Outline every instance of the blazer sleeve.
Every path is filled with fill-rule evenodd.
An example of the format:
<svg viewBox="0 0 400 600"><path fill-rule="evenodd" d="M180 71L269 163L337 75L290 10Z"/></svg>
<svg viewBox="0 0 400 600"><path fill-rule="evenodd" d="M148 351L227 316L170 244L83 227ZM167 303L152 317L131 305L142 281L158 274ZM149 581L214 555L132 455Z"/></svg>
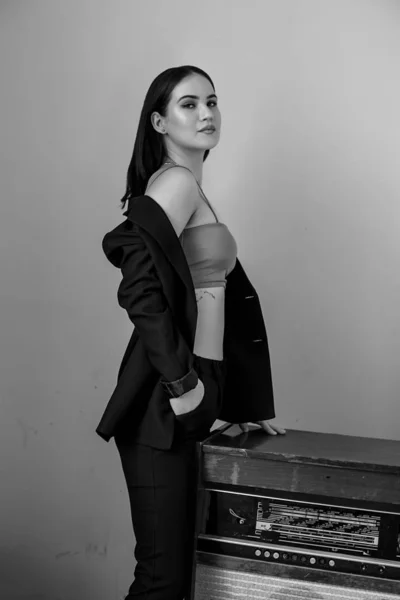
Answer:
<svg viewBox="0 0 400 600"><path fill-rule="evenodd" d="M122 280L119 286L117 294L119 305L125 309L145 347L150 362L154 368L161 376L160 382L168 394L172 397L178 397L196 387L198 380L198 376L193 366L193 354L190 350L174 319L163 291L161 282L158 276L154 262L144 240L135 227L129 232L129 237L118 248L118 265L122 273ZM107 255L107 235L103 241L103 248ZM108 257L115 265L115 253L112 258Z"/></svg>

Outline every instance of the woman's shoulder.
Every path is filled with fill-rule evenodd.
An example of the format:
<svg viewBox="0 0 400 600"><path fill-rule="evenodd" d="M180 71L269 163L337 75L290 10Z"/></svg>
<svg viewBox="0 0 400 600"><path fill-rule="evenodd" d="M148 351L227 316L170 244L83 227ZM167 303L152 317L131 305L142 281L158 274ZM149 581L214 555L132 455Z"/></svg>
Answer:
<svg viewBox="0 0 400 600"><path fill-rule="evenodd" d="M198 189L196 181L192 173L184 167L178 166L174 166L169 168L162 168L155 172L150 179L145 192L145 195L149 196L160 205L169 218L178 236L179 236L190 219L198 207Z"/></svg>
<svg viewBox="0 0 400 600"><path fill-rule="evenodd" d="M191 171L185 167L178 165L162 165L159 169L152 174L148 181L145 193L156 190L162 190L166 192L170 190L175 192L181 190L188 192L192 189L196 189L197 187L196 181Z"/></svg>

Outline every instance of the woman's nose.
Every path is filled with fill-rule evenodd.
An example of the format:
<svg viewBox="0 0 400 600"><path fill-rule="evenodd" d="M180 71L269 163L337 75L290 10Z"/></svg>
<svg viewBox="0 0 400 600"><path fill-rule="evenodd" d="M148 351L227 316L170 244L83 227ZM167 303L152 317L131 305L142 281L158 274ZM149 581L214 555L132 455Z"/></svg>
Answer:
<svg viewBox="0 0 400 600"><path fill-rule="evenodd" d="M213 117L213 113L211 108L206 105L200 105L199 108L199 115L201 120L208 118Z"/></svg>

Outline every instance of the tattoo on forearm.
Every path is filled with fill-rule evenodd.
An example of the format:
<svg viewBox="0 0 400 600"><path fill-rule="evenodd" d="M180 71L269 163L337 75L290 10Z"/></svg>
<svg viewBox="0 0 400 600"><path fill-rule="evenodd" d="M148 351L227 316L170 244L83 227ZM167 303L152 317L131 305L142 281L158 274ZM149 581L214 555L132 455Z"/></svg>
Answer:
<svg viewBox="0 0 400 600"><path fill-rule="evenodd" d="M199 301L207 294L211 296L215 299L215 295L208 291L206 290L202 290L204 291L199 292L201 291L196 292L196 299L198 303Z"/></svg>

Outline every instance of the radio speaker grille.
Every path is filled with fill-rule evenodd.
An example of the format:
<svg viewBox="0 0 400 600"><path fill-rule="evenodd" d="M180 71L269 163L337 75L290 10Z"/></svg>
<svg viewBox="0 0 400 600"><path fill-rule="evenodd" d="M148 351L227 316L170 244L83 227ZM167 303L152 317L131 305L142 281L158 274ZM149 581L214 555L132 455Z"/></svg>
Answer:
<svg viewBox="0 0 400 600"><path fill-rule="evenodd" d="M400 596L384 593L352 589L329 585L272 577L211 566L198 564L196 568L196 575L194 600L398 600Z"/></svg>

